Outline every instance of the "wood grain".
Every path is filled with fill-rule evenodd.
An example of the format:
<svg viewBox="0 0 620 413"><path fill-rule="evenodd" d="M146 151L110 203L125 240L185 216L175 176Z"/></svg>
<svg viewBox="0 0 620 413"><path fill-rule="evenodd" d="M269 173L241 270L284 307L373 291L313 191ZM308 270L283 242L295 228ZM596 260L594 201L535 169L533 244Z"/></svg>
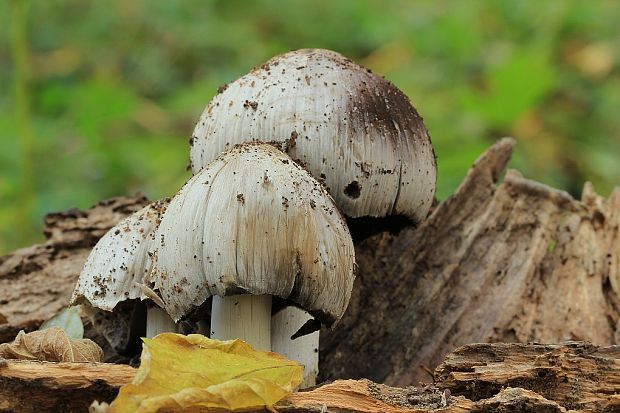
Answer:
<svg viewBox="0 0 620 413"><path fill-rule="evenodd" d="M479 342L560 342L568 340L586 340L599 345L618 344L620 316L620 252L618 248L620 219L620 189L616 189L607 200L595 194L590 185L586 185L582 200L576 200L566 193L523 178L517 171L509 171L498 185L513 148L514 140L504 139L495 144L478 160L456 192L436 208L428 219L418 228L406 228L397 234L384 232L357 243L356 255L359 271L349 308L335 331L322 331L320 373L322 378L368 378L374 381L402 387L431 379L426 370L435 368L449 352L462 345Z"/></svg>
<svg viewBox="0 0 620 413"><path fill-rule="evenodd" d="M333 412L385 413L478 412L609 412L620 411L620 347L596 347L580 341L556 345L530 344L477 344L465 346L448 355L435 372L435 383L403 388L392 387L366 380L340 380L305 391L291 394L276 405L276 411L283 412L318 413ZM6 360L0 367L0 412L30 412L47 411L62 412L85 411L92 401L111 402L122 385L131 382L137 370L125 365L98 363L59 363Z"/></svg>

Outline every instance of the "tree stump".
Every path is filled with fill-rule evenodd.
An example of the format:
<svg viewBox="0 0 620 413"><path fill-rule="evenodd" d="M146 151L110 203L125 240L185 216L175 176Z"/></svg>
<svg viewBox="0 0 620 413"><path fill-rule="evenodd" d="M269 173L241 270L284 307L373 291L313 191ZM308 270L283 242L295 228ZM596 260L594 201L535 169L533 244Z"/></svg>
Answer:
<svg viewBox="0 0 620 413"><path fill-rule="evenodd" d="M599 345L617 344L620 315L619 233L620 213L620 188L616 189L607 200L596 195L589 184L585 186L581 202L566 193L524 178L517 171L508 171L501 184L497 184L510 157L514 143L513 139L502 139L479 158L455 193L436 207L428 219L417 228L405 228L399 234L381 233L356 244L356 258L359 268L353 297L344 317L335 330L322 335L320 372L324 378L366 378L391 385L405 386L431 378L421 366L433 369L447 353L464 344L482 342L530 342L556 343L567 340L586 340Z"/></svg>

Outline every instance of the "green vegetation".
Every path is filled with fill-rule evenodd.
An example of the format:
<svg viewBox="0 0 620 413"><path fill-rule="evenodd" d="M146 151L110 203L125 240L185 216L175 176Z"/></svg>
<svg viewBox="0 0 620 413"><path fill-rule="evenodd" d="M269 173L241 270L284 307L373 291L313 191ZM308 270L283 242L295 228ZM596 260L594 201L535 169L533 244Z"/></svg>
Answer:
<svg viewBox="0 0 620 413"><path fill-rule="evenodd" d="M43 214L72 207L86 207L103 198L140 191L153 198L171 195L187 179L188 139L195 121L220 84L231 81L275 54L300 47L322 47L337 50L387 77L408 94L424 118L435 143L439 166L439 198L444 198L452 192L476 157L493 141L508 134L519 139L518 152L512 165L529 177L565 189L579 197L584 180L592 180L597 190L606 195L620 180L620 54L620 3L613 1L447 1L261 0L257 1L159 0L139 1L13 0L0 2L0 254L39 240Z"/></svg>

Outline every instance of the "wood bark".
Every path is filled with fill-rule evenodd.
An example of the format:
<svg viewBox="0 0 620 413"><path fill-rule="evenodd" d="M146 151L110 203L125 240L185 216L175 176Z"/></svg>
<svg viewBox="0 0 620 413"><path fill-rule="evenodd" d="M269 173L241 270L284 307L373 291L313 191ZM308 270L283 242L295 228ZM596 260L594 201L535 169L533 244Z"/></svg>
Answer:
<svg viewBox="0 0 620 413"><path fill-rule="evenodd" d="M497 184L510 157L514 143L513 139L504 139L492 146L474 165L456 192L434 210L428 219L417 228L406 228L396 235L383 232L356 244L356 258L359 269L353 296L345 316L335 330L322 334L320 371L323 378L369 378L374 381L399 386L406 386L430 378L422 367L435 368L448 352L461 345L478 342L559 342L572 339L589 341L601 345L617 344L620 315L620 252L619 248L620 192L618 188L606 199L596 195L588 183L580 201L563 192L524 178L516 171L508 171L501 184Z"/></svg>
<svg viewBox="0 0 620 413"><path fill-rule="evenodd" d="M600 347L583 342L569 342L561 345L539 344L511 344L503 343L466 345L449 354L435 371L435 386L450 388L452 395L461 395L473 401L491 398L507 387L518 387L532 391L568 410L577 410L603 412L620 411L620 346Z"/></svg>
<svg viewBox="0 0 620 413"><path fill-rule="evenodd" d="M88 412L88 407L95 399L104 400L111 400L117 395L119 386L129 383L135 375L135 369L126 365L118 364L90 363L61 363L13 360L6 360L0 368L0 412Z"/></svg>
<svg viewBox="0 0 620 413"><path fill-rule="evenodd" d="M611 412L620 410L620 349L616 347L599 347L581 342L573 342L564 345L518 344L480 344L464 346L448 356L435 372L435 384L403 388L391 387L366 380L340 380L288 396L276 405L276 410L282 412L318 413L335 412L391 413L440 412L448 413L465 412ZM131 382L137 370L125 365L97 363L57 363L7 360L0 367L0 412L28 412L49 411L62 412L85 411L92 401L111 402L120 386Z"/></svg>
<svg viewBox="0 0 620 413"><path fill-rule="evenodd" d="M595 194L590 185L586 185L581 200L575 200L566 193L523 178L518 172L509 171L499 184L515 142L506 138L495 144L478 160L454 195L438 205L428 219L417 227L400 228L398 233L385 231L356 242L356 257L359 269L353 296L344 318L334 330L322 332L320 370L322 379L363 378L403 387L431 378L426 371L438 365L446 354L459 346L474 342L558 342L569 339L582 339L601 345L611 345L619 342L620 290L618 235L620 219L620 190L616 189L606 200ZM21 249L0 259L0 311L8 320L0 326L0 341L11 341L20 328L32 329L67 304L72 288L90 248L104 232L124 217L145 205L147 199L122 197L103 202L86 211L73 210L47 216L45 230L48 240L43 244ZM127 338L129 322L121 323L115 320L113 332Z"/></svg>
<svg viewBox="0 0 620 413"><path fill-rule="evenodd" d="M71 294L85 260L92 248L101 236L110 228L128 215L140 209L149 202L144 196L120 197L101 202L86 211L72 209L65 212L49 214L45 218L43 231L48 240L44 243L20 249L0 258L0 314L4 316L5 322L0 321L0 342L11 342L20 330L33 331L44 321L68 305ZM122 328L130 325L130 315L115 319L116 324L115 335L112 341L128 341L129 333L127 328ZM99 344L104 345L101 339L92 336ZM115 356L108 353L108 358ZM127 346L123 343L117 347ZM132 309L125 313L131 314Z"/></svg>
<svg viewBox="0 0 620 413"><path fill-rule="evenodd" d="M64 212L49 214L45 217L43 230L47 239L45 243L17 250L0 258L0 311L5 317L10 325L35 325L37 320L44 321L68 305L70 296L82 266L91 249L105 232L123 218L145 206L148 202L145 197L119 197L101 202L86 211L72 209Z"/></svg>

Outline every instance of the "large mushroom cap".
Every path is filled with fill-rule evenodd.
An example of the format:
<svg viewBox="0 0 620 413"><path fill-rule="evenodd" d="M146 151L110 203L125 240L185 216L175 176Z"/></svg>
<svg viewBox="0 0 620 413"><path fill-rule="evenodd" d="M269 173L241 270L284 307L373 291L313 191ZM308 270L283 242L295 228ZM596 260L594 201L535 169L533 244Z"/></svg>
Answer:
<svg viewBox="0 0 620 413"><path fill-rule="evenodd" d="M78 304L87 303L94 307L111 312L120 301L145 297L139 285L143 283L143 278L150 273L152 261L149 251L154 230L159 223L160 218L167 206L168 200L154 202L131 215L109 230L99 241L88 256L77 282L71 298L71 304Z"/></svg>
<svg viewBox="0 0 620 413"><path fill-rule="evenodd" d="M171 201L155 234L157 244L156 259L150 280L162 298L167 312L173 319L178 320L213 294L222 296L242 293L272 295L293 301L329 325L342 316L348 303L353 285L354 249L346 224L331 198L320 183L282 152L267 144L244 144L226 152L194 176Z"/></svg>
<svg viewBox="0 0 620 413"><path fill-rule="evenodd" d="M190 157L194 174L234 144L251 141L277 141L294 160L299 161L318 179L323 179L329 191L344 214L350 217L400 215L419 221L425 218L433 201L436 177L436 163L430 138L421 118L406 96L390 82L335 52L319 49L303 49L277 56L239 79L222 88L205 109L193 133Z"/></svg>

